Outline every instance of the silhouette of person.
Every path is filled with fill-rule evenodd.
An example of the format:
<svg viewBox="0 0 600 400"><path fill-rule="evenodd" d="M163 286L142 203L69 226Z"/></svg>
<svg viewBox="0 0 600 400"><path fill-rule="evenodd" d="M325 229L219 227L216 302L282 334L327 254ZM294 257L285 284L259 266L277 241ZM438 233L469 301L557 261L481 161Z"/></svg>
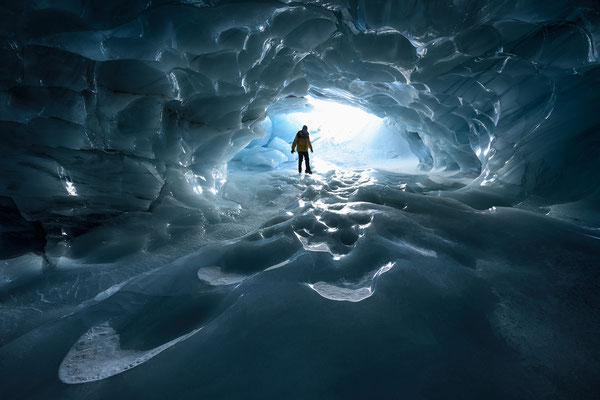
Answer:
<svg viewBox="0 0 600 400"><path fill-rule="evenodd" d="M305 173L312 174L309 162L309 158L308 149L313 153L313 149L310 141L308 129L305 124L300 131L298 131L292 145L291 152L293 154L297 145L298 157L298 172L301 173L302 171L302 163L303 157L305 160Z"/></svg>

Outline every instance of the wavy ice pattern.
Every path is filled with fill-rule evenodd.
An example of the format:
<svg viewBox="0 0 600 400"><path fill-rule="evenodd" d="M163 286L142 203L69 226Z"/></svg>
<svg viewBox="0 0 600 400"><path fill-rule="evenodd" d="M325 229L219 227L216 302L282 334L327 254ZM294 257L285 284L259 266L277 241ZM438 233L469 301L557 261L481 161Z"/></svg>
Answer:
<svg viewBox="0 0 600 400"><path fill-rule="evenodd" d="M195 218L215 222L219 192L226 179L225 164L234 159L245 165L273 168L290 161L287 147L297 127L285 123L287 114L310 111L310 98L352 105L385 120L389 134L375 156L388 162L404 152L392 151L399 142L407 143L421 170L445 170L471 178L473 191L501 192L505 204L517 204L530 194L546 206L594 199L600 164L587 150L596 148L592 133L599 122L594 109L600 98L597 90L583 90L598 85L598 33L595 3L589 0L556 0L549 8L544 1L474 0L468 2L379 0L375 1L232 2L138 1L131 3L108 0L101 7L40 2L7 5L0 52L5 67L0 78L0 123L5 151L0 159L7 204L27 221L37 220L48 234L55 257L81 258L81 253L63 243L124 213L155 211L156 223L169 223L173 231L191 209ZM136 251L142 249L146 240L122 234ZM110 244L112 259L121 254Z"/></svg>
<svg viewBox="0 0 600 400"><path fill-rule="evenodd" d="M30 397L152 397L164 389L177 398L225 398L237 394L239 384L250 397L258 398L287 393L291 379L319 383L299 390L303 398L318 397L327 391L321 387L341 379L345 386L337 390L346 398L355 398L355 392L379 387L383 398L400 386L432 394L436 385L444 386L450 370L457 380L484 397L517 398L522 391L573 393L571 388L559 388L547 380L567 376L572 368L580 372L582 389L591 383L595 361L579 357L595 344L594 332L578 328L584 319L592 324L597 296L594 286L598 256L597 231L545 216L543 212L504 207L477 210L451 197L467 185L460 177L398 174L384 171L330 169L310 177L282 170L266 172L231 171L222 196L253 211L214 224L214 234L226 235L246 217L248 231L236 238L206 243L197 250L155 268L128 266L78 269L71 266L55 275L60 282L36 283L39 310L72 301L59 317L39 322L33 329L19 331L0 348L0 364L8 379L1 382L5 393ZM32 315L25 304L2 314L5 326L20 315ZM395 373L387 379L366 375L364 364L379 375L391 369ZM12 360L19 360L35 374L20 375ZM254 382L267 378L270 385L244 384L247 376ZM565 287L582 294L564 300ZM26 382L47 382L42 392ZM99 279L108 282L102 290L94 290ZM540 368L524 368L523 358ZM359 371L349 379L337 374ZM258 187L271 189L263 193L248 189ZM473 377L480 379L473 390Z"/></svg>
<svg viewBox="0 0 600 400"><path fill-rule="evenodd" d="M127 399L167 397L177 399L365 399L600 399L599 370L600 164L598 134L600 123L600 14L597 0L304 0L157 0L49 1L2 1L0 16L0 394L7 399ZM315 176L298 176L289 146L298 127L311 114ZM320 124L332 111L312 115L321 101L359 108L377 120L358 132L352 118Z"/></svg>

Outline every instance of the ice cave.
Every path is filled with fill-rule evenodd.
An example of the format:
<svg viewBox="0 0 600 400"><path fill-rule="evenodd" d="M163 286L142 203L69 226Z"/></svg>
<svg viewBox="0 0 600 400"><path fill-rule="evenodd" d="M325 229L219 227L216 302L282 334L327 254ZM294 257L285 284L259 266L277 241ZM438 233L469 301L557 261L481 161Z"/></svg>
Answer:
<svg viewBox="0 0 600 400"><path fill-rule="evenodd" d="M596 0L5 0L0 3L0 395L1 399L415 399L600 399L600 3ZM303 124L309 128L311 174L297 171L298 155L290 149Z"/></svg>

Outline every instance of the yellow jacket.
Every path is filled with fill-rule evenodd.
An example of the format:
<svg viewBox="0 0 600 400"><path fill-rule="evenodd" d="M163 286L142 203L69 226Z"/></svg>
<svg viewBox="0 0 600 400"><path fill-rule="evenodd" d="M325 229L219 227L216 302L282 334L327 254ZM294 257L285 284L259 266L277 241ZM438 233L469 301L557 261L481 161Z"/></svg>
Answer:
<svg viewBox="0 0 600 400"><path fill-rule="evenodd" d="M292 150L293 152L297 145L297 151L300 152L307 152L310 147L311 152L313 150L308 133L305 134L301 131L299 131L296 136L293 142L292 146Z"/></svg>

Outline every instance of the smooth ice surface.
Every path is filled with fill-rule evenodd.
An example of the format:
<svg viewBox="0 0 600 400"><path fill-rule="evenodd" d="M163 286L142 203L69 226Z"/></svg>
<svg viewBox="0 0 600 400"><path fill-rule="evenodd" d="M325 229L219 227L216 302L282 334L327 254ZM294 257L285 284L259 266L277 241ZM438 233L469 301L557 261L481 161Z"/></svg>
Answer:
<svg viewBox="0 0 600 400"><path fill-rule="evenodd" d="M32 1L0 4L0 392L3 399L139 399L160 398L187 399L397 399L598 399L600 395L600 296L598 288L600 257L600 130L599 5L594 0L473 0L137 1ZM289 152L294 135L305 123L311 131L313 176L296 173L296 155Z"/></svg>

